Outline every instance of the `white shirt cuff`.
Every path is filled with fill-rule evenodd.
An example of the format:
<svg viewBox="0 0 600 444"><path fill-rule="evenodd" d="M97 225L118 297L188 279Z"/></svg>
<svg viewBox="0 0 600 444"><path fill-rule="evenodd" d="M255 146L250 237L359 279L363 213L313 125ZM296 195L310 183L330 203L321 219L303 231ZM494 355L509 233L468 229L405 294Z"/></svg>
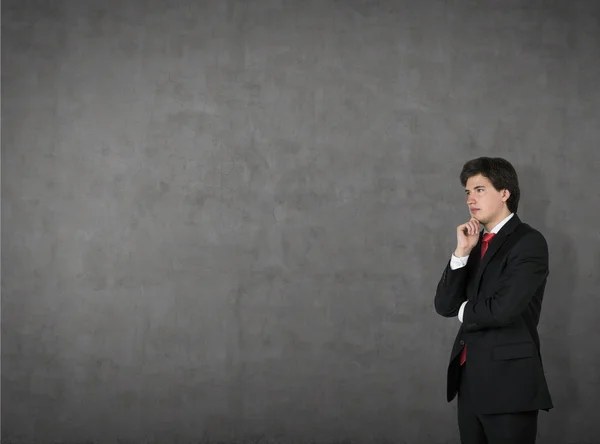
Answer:
<svg viewBox="0 0 600 444"><path fill-rule="evenodd" d="M461 305L460 310L459 308L458 318L461 323L463 322L463 319L464 309L468 301L464 301Z"/></svg>
<svg viewBox="0 0 600 444"><path fill-rule="evenodd" d="M467 263L469 256L461 257L456 257L453 253L452 255L450 265L451 269L453 270L464 267Z"/></svg>

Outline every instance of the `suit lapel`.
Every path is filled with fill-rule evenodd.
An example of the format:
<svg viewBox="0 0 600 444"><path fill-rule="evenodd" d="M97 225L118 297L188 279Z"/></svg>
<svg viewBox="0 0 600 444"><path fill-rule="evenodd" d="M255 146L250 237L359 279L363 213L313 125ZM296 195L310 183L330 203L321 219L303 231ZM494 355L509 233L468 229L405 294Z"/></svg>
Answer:
<svg viewBox="0 0 600 444"><path fill-rule="evenodd" d="M479 292L482 275L490 261L504 243L509 236L521 222L516 213L500 230L492 239L484 256L480 261L476 277L476 296ZM480 257L481 251L481 237L478 244L477 253Z"/></svg>

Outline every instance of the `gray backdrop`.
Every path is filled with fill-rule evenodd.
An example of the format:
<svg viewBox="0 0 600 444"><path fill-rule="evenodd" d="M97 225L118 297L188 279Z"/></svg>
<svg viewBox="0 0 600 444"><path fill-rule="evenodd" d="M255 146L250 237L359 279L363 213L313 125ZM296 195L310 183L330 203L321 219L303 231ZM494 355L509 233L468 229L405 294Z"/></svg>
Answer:
<svg viewBox="0 0 600 444"><path fill-rule="evenodd" d="M482 1L283 1L11 1L2 3L2 443L74 443L195 442L224 439L299 442L392 440L396 443L458 443L455 403L445 403L446 364L459 321L438 316L433 309L434 288L455 244L455 226L469 218L458 174L464 161L480 155L506 156L520 172L523 197L519 215L547 236L551 253L551 273L540 326L546 370L556 409L540 415L540 443L600 443L600 355L598 348L600 136L600 1Z"/></svg>

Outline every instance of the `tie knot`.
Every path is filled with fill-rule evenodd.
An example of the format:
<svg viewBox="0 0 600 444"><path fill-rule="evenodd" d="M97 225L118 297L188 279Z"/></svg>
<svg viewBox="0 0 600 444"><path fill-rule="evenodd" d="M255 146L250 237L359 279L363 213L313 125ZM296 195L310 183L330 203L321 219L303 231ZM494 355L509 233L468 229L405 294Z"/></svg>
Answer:
<svg viewBox="0 0 600 444"><path fill-rule="evenodd" d="M482 242L488 243L495 235L495 233L486 233L483 235Z"/></svg>

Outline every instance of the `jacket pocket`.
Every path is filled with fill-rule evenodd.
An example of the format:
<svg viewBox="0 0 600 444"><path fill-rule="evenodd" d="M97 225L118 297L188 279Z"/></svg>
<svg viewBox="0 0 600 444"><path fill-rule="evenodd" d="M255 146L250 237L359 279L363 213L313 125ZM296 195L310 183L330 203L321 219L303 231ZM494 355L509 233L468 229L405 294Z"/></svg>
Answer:
<svg viewBox="0 0 600 444"><path fill-rule="evenodd" d="M533 356L534 348L534 344L530 342L525 342L519 343L498 346L492 349L492 360L509 360L516 359L529 358Z"/></svg>

